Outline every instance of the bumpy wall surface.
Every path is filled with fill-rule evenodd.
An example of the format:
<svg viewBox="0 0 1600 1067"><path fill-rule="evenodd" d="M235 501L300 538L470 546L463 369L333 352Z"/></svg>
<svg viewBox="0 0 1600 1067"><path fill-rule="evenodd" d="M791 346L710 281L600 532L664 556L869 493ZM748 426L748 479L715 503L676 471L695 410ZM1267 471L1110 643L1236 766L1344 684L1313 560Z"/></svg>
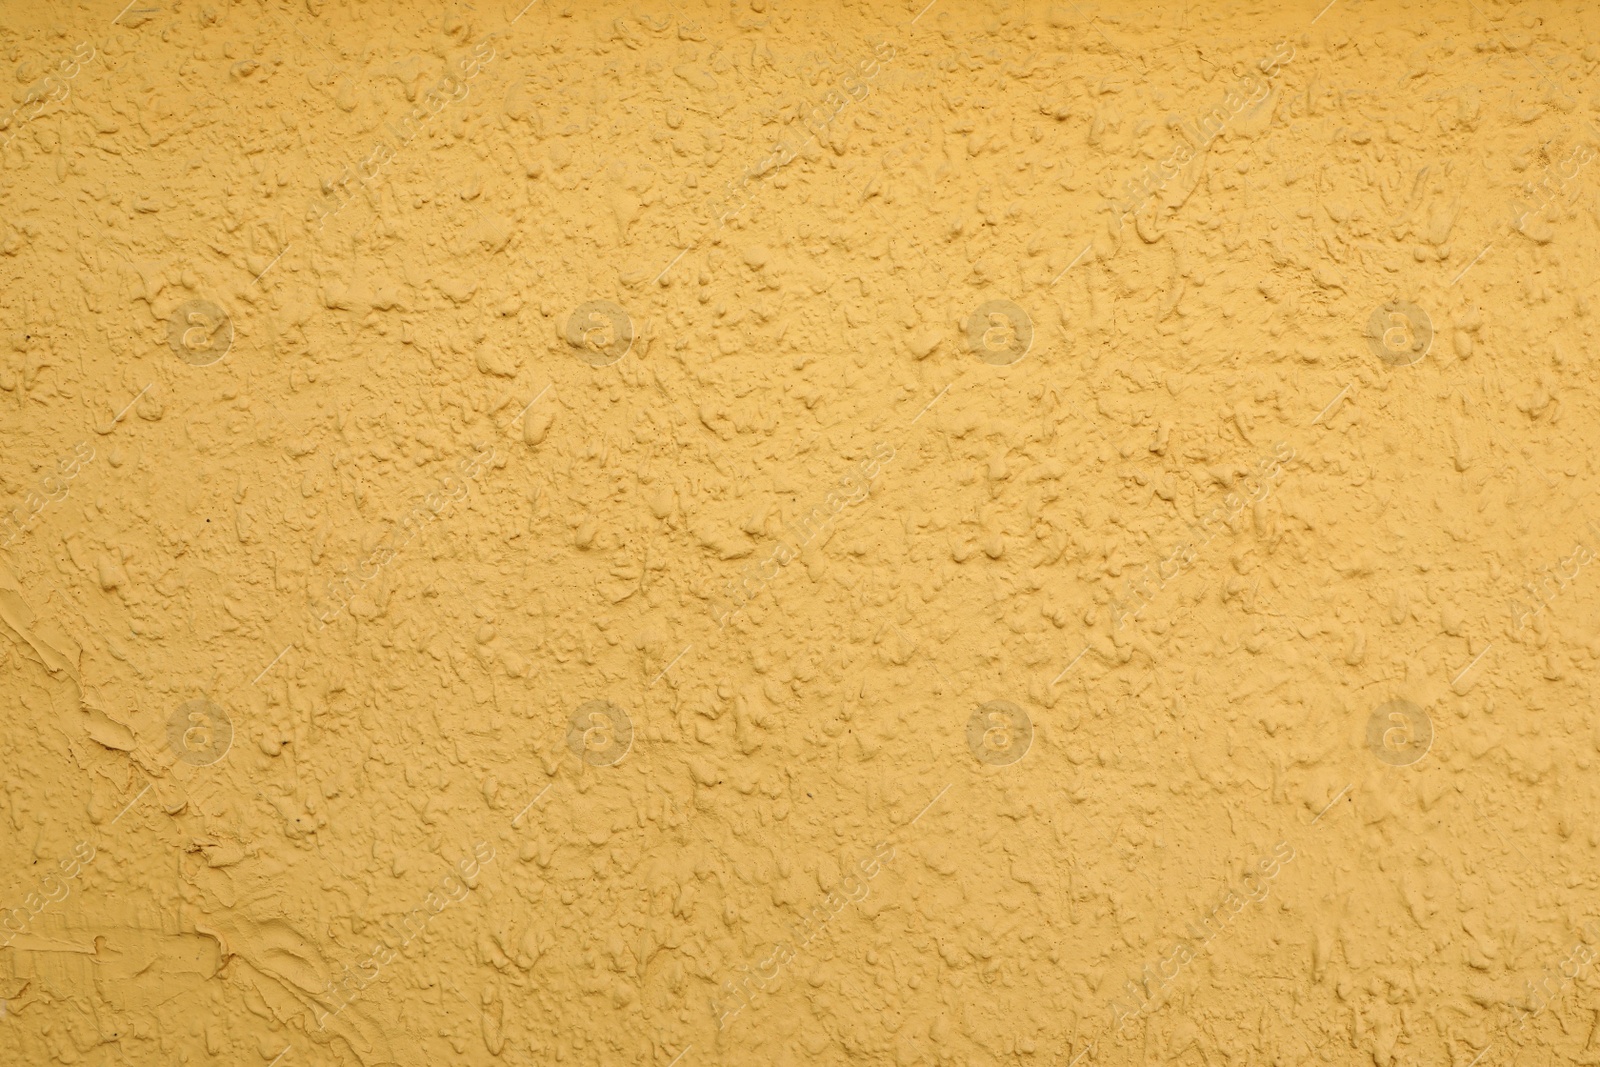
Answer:
<svg viewBox="0 0 1600 1067"><path fill-rule="evenodd" d="M1596 274L1600 214L1600 5L1585 2L748 0L671 3L262 0L3 1L0 124L0 1064L303 1065L1432 1065L1600 1064L1600 783Z"/></svg>

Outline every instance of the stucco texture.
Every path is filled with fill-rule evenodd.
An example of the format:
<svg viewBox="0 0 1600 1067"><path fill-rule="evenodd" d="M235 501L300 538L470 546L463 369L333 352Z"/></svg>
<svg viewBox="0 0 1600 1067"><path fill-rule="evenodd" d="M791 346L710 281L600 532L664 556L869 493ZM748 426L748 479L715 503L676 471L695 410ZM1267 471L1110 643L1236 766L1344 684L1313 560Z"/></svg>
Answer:
<svg viewBox="0 0 1600 1067"><path fill-rule="evenodd" d="M806 2L446 4L183 0L3 4L0 13L0 373L0 1064L302 1065L1354 1065L1456 1067L1600 1063L1600 782L1596 296L1600 6L1584 2Z"/></svg>

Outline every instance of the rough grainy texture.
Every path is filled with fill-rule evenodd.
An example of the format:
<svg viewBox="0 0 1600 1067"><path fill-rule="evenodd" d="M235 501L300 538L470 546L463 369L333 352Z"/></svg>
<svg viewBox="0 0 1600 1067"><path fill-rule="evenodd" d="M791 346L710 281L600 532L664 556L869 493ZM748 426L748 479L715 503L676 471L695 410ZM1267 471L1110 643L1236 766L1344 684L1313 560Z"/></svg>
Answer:
<svg viewBox="0 0 1600 1067"><path fill-rule="evenodd" d="M138 0L48 5L3 0L0 47L13 86L0 114L0 667L5 765L0 841L0 1064L458 1064L1600 1064L1598 570L1595 306L1600 4L1539 2L839 3L763 0L667 5Z"/></svg>

